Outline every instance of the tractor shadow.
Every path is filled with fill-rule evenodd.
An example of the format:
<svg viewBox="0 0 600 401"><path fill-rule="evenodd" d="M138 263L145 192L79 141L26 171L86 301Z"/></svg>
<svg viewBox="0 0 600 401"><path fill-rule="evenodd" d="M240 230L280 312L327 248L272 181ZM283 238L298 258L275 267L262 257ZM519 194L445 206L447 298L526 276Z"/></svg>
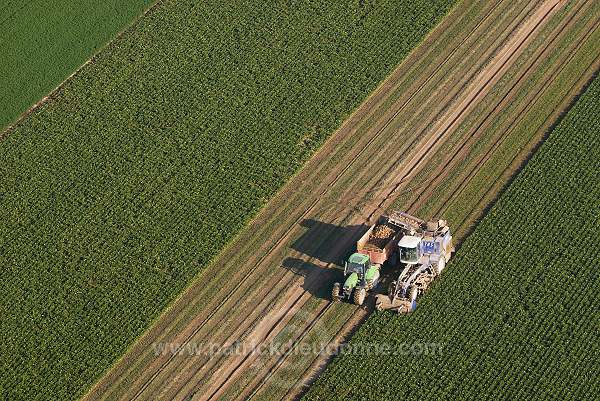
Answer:
<svg viewBox="0 0 600 401"><path fill-rule="evenodd" d="M305 255L325 263L333 263L341 267L345 259L356 250L356 241L368 230L369 226L363 224L359 225L341 226L323 222L312 219L305 219L300 223L306 230L302 236L292 243L291 248Z"/></svg>
<svg viewBox="0 0 600 401"><path fill-rule="evenodd" d="M319 266L315 264L298 258L288 257L283 261L282 266L286 269L303 278L302 288L314 297L327 300L331 300L331 290L334 282L343 280L343 272L340 267L334 268L327 268Z"/></svg>
<svg viewBox="0 0 600 401"><path fill-rule="evenodd" d="M292 243L291 248L309 257L312 261L291 257L286 258L282 264L284 268L304 278L302 288L316 298L330 300L332 287L335 282L344 282L343 267L345 261L356 249L356 241L371 227L365 224L345 226L341 226L312 219L305 219L299 224L306 229L302 236ZM383 265L385 271L387 266Z"/></svg>

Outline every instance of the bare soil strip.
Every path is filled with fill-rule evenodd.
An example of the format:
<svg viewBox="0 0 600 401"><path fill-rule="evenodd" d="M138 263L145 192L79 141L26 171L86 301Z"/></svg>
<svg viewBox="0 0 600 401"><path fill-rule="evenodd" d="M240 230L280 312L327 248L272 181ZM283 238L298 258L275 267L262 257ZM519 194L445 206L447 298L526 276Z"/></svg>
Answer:
<svg viewBox="0 0 600 401"><path fill-rule="evenodd" d="M271 204L274 208L262 214L251 224L257 231L243 234L221 257L224 282L214 278L224 288L192 286L156 325L86 397L108 399L215 399L223 395L233 399L256 395L268 378L288 361L286 356L263 362L258 372L255 368L260 355L250 352L219 358L203 356L184 357L173 354L156 355L149 349L154 342L167 341L183 344L199 341L214 341L221 344L263 344L282 334L298 313L308 314L309 319L292 337L295 345L305 340L320 319L326 320L342 309L326 301L307 311L313 297L309 289L329 284L335 262L344 256L361 230L365 217L374 216L390 205L399 193L412 190L411 179L433 154L437 154L468 113L505 73L536 35L544 24L565 2L545 1L532 12L526 1L520 9L511 1L488 4L466 36L457 37L451 50L429 64L428 75L418 75L412 84L406 80L406 71L418 71L419 63L410 56L324 146L331 154L319 152L304 170L294 178ZM485 36L479 29L491 30L510 9L519 27L506 23L506 35L498 31L489 42L480 39ZM320 269L302 279L284 266L289 259L296 259ZM472 42L486 43L478 50L477 64L465 75L465 54L476 45ZM309 215L324 225L303 234L302 224ZM350 201L332 207L327 203L345 193L354 193ZM398 129L405 121L417 116L422 120L412 124L413 133ZM356 225L339 235L336 225ZM477 3L465 2L461 13L476 7ZM427 107L418 97L429 95L432 107ZM425 41L425 49L435 47L431 37ZM420 55L434 53L420 47L415 53ZM453 75L447 75L446 67L458 68ZM446 19L444 29L452 30L452 24ZM398 154L398 159L388 157L392 151ZM433 38L442 36L441 32L434 32ZM395 95L397 100L388 104Z"/></svg>
<svg viewBox="0 0 600 401"><path fill-rule="evenodd" d="M536 50L530 58L535 61L524 69L496 107L489 111L483 121L476 128L480 134L464 138L459 146L462 154L467 154L468 150L472 148L481 137L483 132L489 129L496 116L495 112L500 108L508 107L515 99L511 95L521 88L534 69L539 67L540 61L554 51L557 39L576 22L575 18L585 9L585 3L581 3L574 13L555 29L546 41L546 45ZM422 205L424 200L428 199L432 196L443 180L446 180L448 176L457 165L464 162L464 158L447 157L432 175L428 187L415 192L412 198L408 203L411 209L417 209ZM451 198L437 209L431 216L442 216L443 211L468 183L470 178L489 158L502 142L511 132L509 127L506 131L498 131L502 134L495 139L488 151L480 154L471 169L464 168L463 179L459 186L459 190L454 192ZM527 102L523 103L521 108L515 115L509 126L514 128L516 124L541 94L541 91L532 91ZM563 64L555 68L558 70L570 61L579 47L575 47ZM549 75L544 86L546 88L559 71Z"/></svg>
<svg viewBox="0 0 600 401"><path fill-rule="evenodd" d="M351 246L352 241L347 241L341 248L344 250ZM194 362L190 362L190 365L197 365L198 360ZM211 374L214 376L219 374L211 371L210 374ZM188 382L190 382L189 381L189 377L186 381L186 379L180 380L184 382ZM388 174L383 174L384 179L387 175ZM288 297L284 297L285 300ZM248 359L245 359L245 361L248 361ZM206 365L203 365L203 369L205 366ZM428 134L431 135L431 132ZM165 389L167 388L162 387ZM398 172L395 173L398 174ZM402 174L404 174L403 171ZM188 387L189 385L189 383L188 383ZM502 62L504 61L503 59Z"/></svg>
<svg viewBox="0 0 600 401"><path fill-rule="evenodd" d="M309 385L329 358L325 353L313 361L307 369L301 379L299 379L286 395L285 399L293 399ZM359 308L339 331L335 336L330 344L330 348L336 349L347 337L354 327L365 319L372 310L368 308ZM582 46L578 45L569 54L563 63L556 69L547 74L542 88L532 94L524 104L529 105L536 102L548 87L551 82L560 74L565 66L572 60L572 54ZM572 96L583 86L598 67L600 61L596 60L586 70L584 74L567 92L565 98ZM532 147L540 141L539 133L532 138L531 145L524 149L515 156L520 162L511 163L513 173ZM529 107L525 107L507 129L506 134L510 133L523 116L529 112ZM592 28L586 32L583 38L574 42L580 44L589 38L592 31L597 28L597 21ZM445 207L455 199L455 194L451 192L441 206ZM469 178L476 174L483 163L479 162L469 174ZM557 116L556 112L543 121L548 126ZM250 394L254 395L259 392L261 386L267 382L263 379L260 385ZM474 208L473 213L479 212L489 202L480 207L481 203ZM494 185L489 191L497 193L500 189L498 185ZM420 204L415 203L408 210L418 210ZM504 173L499 181L506 182L508 176ZM276 369L280 369L284 361L278 361ZM546 131L541 127L533 132L542 133ZM498 148L497 142L493 142L492 151ZM272 369L266 377L270 377L274 374ZM567 104L565 100L561 109L562 110ZM463 186L461 185L457 191L460 191Z"/></svg>
<svg viewBox="0 0 600 401"><path fill-rule="evenodd" d="M340 154L355 158L356 152L350 153L343 145L356 130L359 123L369 119L383 101L388 90L407 80L402 78L408 76L419 57L429 57L430 49L424 52L417 50L418 57L411 55L373 95L344 124L336 134L323 147L300 173L281 192L280 196L273 199L265 212L261 213L239 239L223 252L223 256L214 265L220 267L218 262L243 261L247 264L257 261L259 255L268 254L274 243L267 240L270 236L280 235L289 228L280 224L273 229L270 222L279 220L287 213L298 221L300 217L294 209L296 196L303 194L295 190L309 182L314 182L327 184L327 180L319 173L327 168L331 168L334 163L328 162L329 158L339 157ZM134 374L128 374L148 362L162 363L152 352L151 347L153 343L166 339L173 341L173 335L184 328L177 322L192 316L197 319L196 325L202 325L202 319L210 315L210 311L218 310L224 303L227 298L218 296L218 292L210 294L209 302L204 301L200 308L189 307L197 304L196 300L206 293L206 285L198 284L191 287L161 318L156 324L89 393L86 398L105 398L114 399L118 397L117 393L130 386ZM229 276L228 282L239 282L242 274L249 276L251 272L240 268L233 271L223 268L216 268L217 272L223 271L222 275L217 274L214 280L219 281ZM452 28L445 23L427 38L425 48L432 49L443 32L455 32L457 28ZM431 73L413 81L420 88L434 75ZM463 22L461 16L465 9L458 9L457 18L450 18L445 21L452 21L457 25ZM448 60L426 63L424 70L431 66L441 66ZM231 290L231 286L220 284L224 287L223 293L227 296ZM356 147L363 148L369 139L366 135L361 135L365 140ZM472 1L470 8L481 5ZM250 252L243 248L243 244L248 244L247 248ZM319 188L310 188L311 193ZM285 208L289 204L293 208ZM199 311L201 316L195 316Z"/></svg>

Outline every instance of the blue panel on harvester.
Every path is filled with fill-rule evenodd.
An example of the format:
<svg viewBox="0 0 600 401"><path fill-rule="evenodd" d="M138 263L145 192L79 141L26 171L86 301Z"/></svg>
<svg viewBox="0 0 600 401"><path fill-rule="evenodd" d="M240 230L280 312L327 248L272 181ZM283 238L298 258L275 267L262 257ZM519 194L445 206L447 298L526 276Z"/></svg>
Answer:
<svg viewBox="0 0 600 401"><path fill-rule="evenodd" d="M423 246L423 252L426 253L436 253L436 251L439 250L435 248L439 248L439 244L434 241L424 241L422 242Z"/></svg>

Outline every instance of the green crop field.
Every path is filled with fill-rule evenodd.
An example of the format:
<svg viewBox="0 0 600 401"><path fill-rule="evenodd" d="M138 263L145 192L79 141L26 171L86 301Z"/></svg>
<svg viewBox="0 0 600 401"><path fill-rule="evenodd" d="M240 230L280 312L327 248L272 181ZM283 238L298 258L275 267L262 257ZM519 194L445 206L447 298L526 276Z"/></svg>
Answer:
<svg viewBox="0 0 600 401"><path fill-rule="evenodd" d="M13 122L24 112L58 85L145 9L154 0L132 0L126 1L108 0L100 1L86 0L82 1L54 0L50 1L28 0L5 0L0 3L0 103L0 131Z"/></svg>
<svg viewBox="0 0 600 401"><path fill-rule="evenodd" d="M448 11L454 0L304 2L196 1L163 1L105 49L59 90L55 97L22 121L0 141L0 265L4 271L0 287L0 358L4 361L0 375L0 394L9 399L71 399L83 393L152 322L165 307L218 252L326 138Z"/></svg>
<svg viewBox="0 0 600 401"><path fill-rule="evenodd" d="M600 134L600 79L597 78L563 119L463 245L443 276L422 299L417 310L409 316L398 316L388 312L377 313L370 317L351 340L345 354L338 356L303 399L312 401L320 400L459 399L489 400L500 399L598 399L600 395L600 356L599 277L600 251L597 235L600 224ZM365 355L368 350L378 350L379 354Z"/></svg>

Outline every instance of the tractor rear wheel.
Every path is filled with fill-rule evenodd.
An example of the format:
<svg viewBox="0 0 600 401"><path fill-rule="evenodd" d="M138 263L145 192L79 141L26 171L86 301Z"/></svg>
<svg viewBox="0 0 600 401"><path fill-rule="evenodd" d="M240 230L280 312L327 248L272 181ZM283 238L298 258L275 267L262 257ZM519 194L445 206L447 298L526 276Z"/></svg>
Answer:
<svg viewBox="0 0 600 401"><path fill-rule="evenodd" d="M332 295L332 300L335 301L339 301L340 299L340 283L334 283L331 295Z"/></svg>
<svg viewBox="0 0 600 401"><path fill-rule="evenodd" d="M365 288L362 287L360 288L355 289L353 297L354 303L358 305L362 305L363 304L366 297L366 292Z"/></svg>

